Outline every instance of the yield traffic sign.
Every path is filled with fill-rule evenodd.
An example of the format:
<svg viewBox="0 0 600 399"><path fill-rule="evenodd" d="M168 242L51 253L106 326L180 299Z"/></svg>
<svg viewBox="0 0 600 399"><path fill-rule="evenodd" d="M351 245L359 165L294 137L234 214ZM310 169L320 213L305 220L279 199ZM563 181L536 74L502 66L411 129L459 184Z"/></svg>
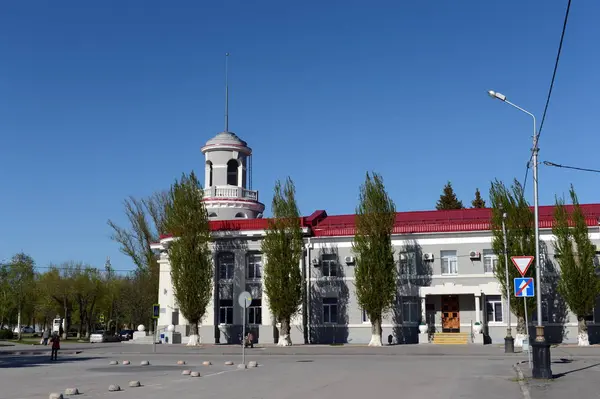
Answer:
<svg viewBox="0 0 600 399"><path fill-rule="evenodd" d="M533 262L534 258L534 256L513 256L512 255L511 260L521 275L522 276L524 277L527 272L527 271Z"/></svg>

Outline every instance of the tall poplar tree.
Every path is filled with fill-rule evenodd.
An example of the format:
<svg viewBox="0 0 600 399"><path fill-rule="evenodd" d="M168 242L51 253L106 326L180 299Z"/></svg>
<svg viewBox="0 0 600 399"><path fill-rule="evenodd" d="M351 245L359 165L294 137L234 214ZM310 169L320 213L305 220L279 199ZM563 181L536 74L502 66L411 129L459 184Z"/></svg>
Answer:
<svg viewBox="0 0 600 399"><path fill-rule="evenodd" d="M284 186L280 181L276 181L272 203L272 215L261 246L262 251L265 256L264 273L264 288L269 300L270 309L275 319L280 325L278 346L291 346L290 327L292 317L298 313L302 300L302 276L299 264L303 253L303 241L299 210L296 203L294 182L288 177Z"/></svg>
<svg viewBox="0 0 600 399"><path fill-rule="evenodd" d="M199 345L198 325L204 316L211 297L213 276L214 272L209 245L210 239L210 231L207 212L203 200L203 191L193 171L190 175L183 174L179 181L175 181L170 190L165 212L165 227L175 238L168 248L174 296L182 314L190 323L191 331L188 346Z"/></svg>
<svg viewBox="0 0 600 399"><path fill-rule="evenodd" d="M498 180L492 182L489 196L491 203L492 211L491 226L493 234L492 245L493 250L498 256L498 262L494 272L495 277L502 287L502 294L506 298L506 270L509 274L509 292L514 293L514 278L521 277L520 273L512 263L507 266L504 257L504 235L502 229L503 213L508 214L505 222L506 228L509 259L512 256L535 256L535 243L534 214L525 198L523 189L520 183L515 179L513 185L509 188L502 182ZM511 300L511 310L517 317L517 334L527 334L525 326L525 313L523 300ZM536 305L536 298L526 298L525 303L527 304L528 314L531 318ZM535 277L535 263L526 272L526 277Z"/></svg>
<svg viewBox="0 0 600 399"><path fill-rule="evenodd" d="M570 195L573 206L571 214L567 210L564 199L557 198L554 215L555 223L552 231L555 236L554 247L560 268L560 278L558 282L558 291L578 320L578 346L589 346L588 330L585 318L592 315L596 303L596 299L600 292L600 279L596 273L595 258L595 247L588 236L588 227L573 186L571 186Z"/></svg>
<svg viewBox="0 0 600 399"><path fill-rule="evenodd" d="M463 209L464 207L462 201L458 200L458 199L453 189L452 185L449 180L445 186L444 186L442 194L436 205L436 210L446 210Z"/></svg>
<svg viewBox="0 0 600 399"><path fill-rule="evenodd" d="M474 199L471 203L473 208L484 208L486 207L486 203L481 196L481 194L478 188L477 188L475 192L475 197Z"/></svg>
<svg viewBox="0 0 600 399"><path fill-rule="evenodd" d="M367 313L372 325L372 336L368 346L382 346L382 329L381 325L383 316L393 305L397 294L397 270L391 238L395 221L396 213L394 203L387 193L381 176L373 172L372 176L367 172L365 183L360 188L359 204L356 211L356 229L353 247L353 251L356 255L355 278L356 293L359 305Z"/></svg>

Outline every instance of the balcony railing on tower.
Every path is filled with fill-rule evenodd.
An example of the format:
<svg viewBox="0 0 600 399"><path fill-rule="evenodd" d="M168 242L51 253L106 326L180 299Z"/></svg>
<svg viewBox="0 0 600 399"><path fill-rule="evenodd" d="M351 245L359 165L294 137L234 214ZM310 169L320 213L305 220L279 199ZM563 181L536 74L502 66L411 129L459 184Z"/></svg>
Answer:
<svg viewBox="0 0 600 399"><path fill-rule="evenodd" d="M234 198L245 199L254 201L258 201L258 191L245 189L245 188L233 186L215 186L204 189L204 198Z"/></svg>

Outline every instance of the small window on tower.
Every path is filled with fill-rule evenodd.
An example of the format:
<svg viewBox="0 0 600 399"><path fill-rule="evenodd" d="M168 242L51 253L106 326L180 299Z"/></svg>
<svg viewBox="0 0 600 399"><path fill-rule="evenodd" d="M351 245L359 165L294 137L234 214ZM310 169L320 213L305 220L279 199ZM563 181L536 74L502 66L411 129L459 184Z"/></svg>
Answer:
<svg viewBox="0 0 600 399"><path fill-rule="evenodd" d="M228 161L227 166L227 184L230 185L237 186L238 184L238 161L234 159L232 159Z"/></svg>
<svg viewBox="0 0 600 399"><path fill-rule="evenodd" d="M247 217L244 213L240 212L238 213L236 213L235 218L245 218Z"/></svg>
<svg viewBox="0 0 600 399"><path fill-rule="evenodd" d="M209 219L210 218L217 217L217 214L214 212L212 212L208 214Z"/></svg>

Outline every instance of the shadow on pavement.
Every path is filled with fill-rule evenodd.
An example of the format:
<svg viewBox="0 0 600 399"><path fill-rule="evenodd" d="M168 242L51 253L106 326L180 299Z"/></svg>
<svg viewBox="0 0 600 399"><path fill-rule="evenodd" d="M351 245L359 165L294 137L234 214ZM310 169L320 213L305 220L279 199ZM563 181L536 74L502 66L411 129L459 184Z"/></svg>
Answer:
<svg viewBox="0 0 600 399"><path fill-rule="evenodd" d="M600 361L599 363L595 363L587 366L571 370L570 370L560 373L553 374L553 379L557 379L573 373L589 369L600 365ZM565 362L556 362L559 363L570 363L573 361L567 361Z"/></svg>
<svg viewBox="0 0 600 399"><path fill-rule="evenodd" d="M0 357L0 369L13 368L21 368L36 367L44 365L78 362L97 359L102 359L102 357L61 357L59 352L58 360L51 361L49 356L42 355L38 356L17 355L15 356L4 356Z"/></svg>

